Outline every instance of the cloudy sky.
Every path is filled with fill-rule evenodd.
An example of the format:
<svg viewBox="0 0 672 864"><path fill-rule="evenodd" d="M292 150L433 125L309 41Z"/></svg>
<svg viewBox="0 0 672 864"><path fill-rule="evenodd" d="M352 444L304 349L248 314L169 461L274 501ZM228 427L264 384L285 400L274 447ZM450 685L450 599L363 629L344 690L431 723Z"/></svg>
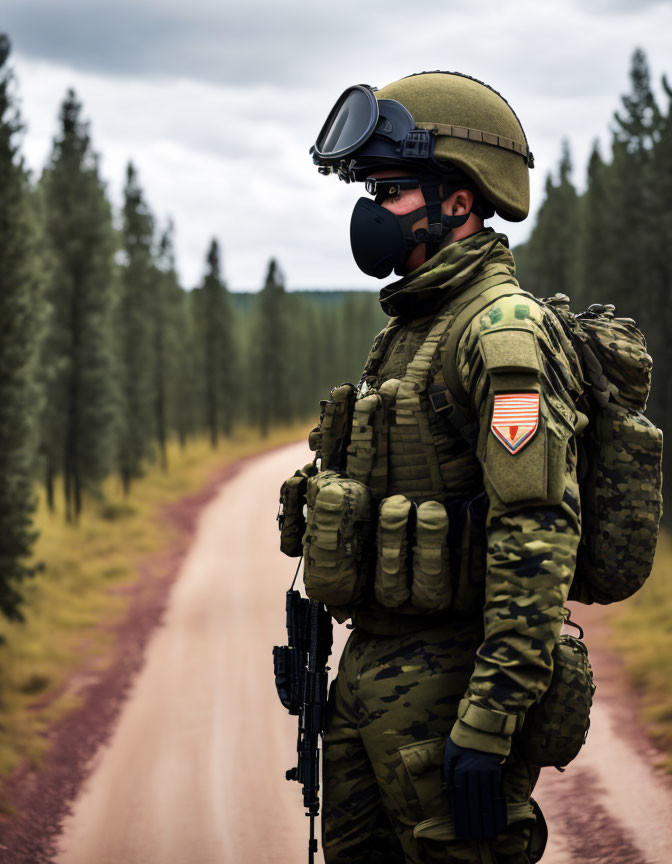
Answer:
<svg viewBox="0 0 672 864"><path fill-rule="evenodd" d="M672 78L672 0L427 0L412 4L405 0L243 0L58 0L3 0L0 26L10 34L26 132L23 151L31 168L39 174L49 152L59 105L68 86L74 86L91 121L93 139L112 201L119 204L125 163L134 159L150 205L160 221L171 215L176 222L178 267L185 288L201 280L206 246L211 235L220 238L227 281L233 289L258 288L269 256L278 256L290 287L381 287L357 269L349 252L348 224L360 188L318 175L307 153L329 109L341 91L354 82L381 86L415 71L438 69L463 71L494 86L512 103L526 130L537 163L532 175L532 208L538 206L545 176L556 164L563 135L569 138L576 166L575 179L580 187L592 139L601 137L607 147L610 118L627 86L630 56L637 45L646 50L656 83L664 71ZM532 220L516 225L494 220L516 243L526 238Z"/></svg>

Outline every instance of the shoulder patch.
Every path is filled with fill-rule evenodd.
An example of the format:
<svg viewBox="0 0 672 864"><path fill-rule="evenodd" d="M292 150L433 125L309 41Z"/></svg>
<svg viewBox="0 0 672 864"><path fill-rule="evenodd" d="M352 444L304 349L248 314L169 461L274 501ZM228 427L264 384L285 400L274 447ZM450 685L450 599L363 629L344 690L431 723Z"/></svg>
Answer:
<svg viewBox="0 0 672 864"><path fill-rule="evenodd" d="M537 338L533 330L522 327L507 326L503 328L494 328L479 334L479 344L485 367L489 373L507 372L529 372L537 374L541 372L542 368L537 342Z"/></svg>
<svg viewBox="0 0 672 864"><path fill-rule="evenodd" d="M539 422L539 393L498 393L494 395L494 404L491 425L491 430L494 435L512 455L516 455L532 440L538 428Z"/></svg>

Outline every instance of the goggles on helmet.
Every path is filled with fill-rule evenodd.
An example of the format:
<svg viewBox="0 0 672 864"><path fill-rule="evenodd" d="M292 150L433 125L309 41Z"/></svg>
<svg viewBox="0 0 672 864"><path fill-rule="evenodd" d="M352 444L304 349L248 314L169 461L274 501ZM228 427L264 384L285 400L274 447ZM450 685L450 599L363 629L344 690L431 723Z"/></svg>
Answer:
<svg viewBox="0 0 672 864"><path fill-rule="evenodd" d="M374 88L367 85L357 85L347 89L332 108L310 152L321 173L326 174L334 173L347 182L362 180L373 170L394 164L427 165L428 160L433 163L436 171L445 172L445 167L433 162L434 137L429 130L416 128L414 118L402 104L394 100L376 100Z"/></svg>
<svg viewBox="0 0 672 864"><path fill-rule="evenodd" d="M522 156L529 168L533 168L533 157L527 145L476 129L428 122L417 123L406 108L396 100L375 98L375 89L367 85L355 85L345 90L331 110L310 152L319 171L324 174L336 173L345 182L362 181L371 171L395 165L423 166L439 174L446 174L446 166L434 159L434 144L437 134L469 140L517 152Z"/></svg>

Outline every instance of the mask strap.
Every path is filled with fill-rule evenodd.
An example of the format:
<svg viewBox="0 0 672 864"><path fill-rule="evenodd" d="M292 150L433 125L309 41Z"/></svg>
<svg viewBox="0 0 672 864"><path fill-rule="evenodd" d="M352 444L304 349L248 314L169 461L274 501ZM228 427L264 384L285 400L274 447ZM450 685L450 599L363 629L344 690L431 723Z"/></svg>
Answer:
<svg viewBox="0 0 672 864"><path fill-rule="evenodd" d="M427 244L427 258L433 257L436 253L446 233L443 224L442 213L441 209L442 203L440 192L440 184L438 179L430 178L432 179L421 179L420 183L426 204L428 223L428 236L425 241Z"/></svg>
<svg viewBox="0 0 672 864"><path fill-rule="evenodd" d="M441 210L442 202L450 193L451 188L437 178L419 178L421 187L425 200L425 205L402 215L394 214L402 230L407 256L418 245L423 242L427 244L427 259L431 258L438 252L445 237L455 228L465 224L471 214L455 215L444 215ZM424 217L428 219L428 228L413 231L412 225Z"/></svg>
<svg viewBox="0 0 672 864"><path fill-rule="evenodd" d="M424 235L428 234L426 229L419 229L415 231L412 230L412 225L427 215L427 209L424 205L418 208L405 214L400 215L394 214L401 226L407 252L410 253L410 251L422 242L426 242ZM423 239L418 239L421 234Z"/></svg>

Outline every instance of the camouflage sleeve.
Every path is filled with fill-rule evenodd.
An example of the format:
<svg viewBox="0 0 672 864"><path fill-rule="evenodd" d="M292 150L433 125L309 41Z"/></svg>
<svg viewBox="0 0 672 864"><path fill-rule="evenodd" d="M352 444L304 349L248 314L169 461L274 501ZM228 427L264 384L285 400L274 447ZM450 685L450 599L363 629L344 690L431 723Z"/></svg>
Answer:
<svg viewBox="0 0 672 864"><path fill-rule="evenodd" d="M484 616L485 633L466 695L460 704L451 737L457 745L508 755L512 733L521 727L527 709L546 692L552 673L552 651L562 625L563 609L573 575L580 532L580 517L575 434L578 415L569 394L581 387L575 376L576 356L550 313L526 296L508 296L493 303L469 325L458 347L456 360L460 379L479 422L477 453L489 502L486 526L488 542Z"/></svg>

